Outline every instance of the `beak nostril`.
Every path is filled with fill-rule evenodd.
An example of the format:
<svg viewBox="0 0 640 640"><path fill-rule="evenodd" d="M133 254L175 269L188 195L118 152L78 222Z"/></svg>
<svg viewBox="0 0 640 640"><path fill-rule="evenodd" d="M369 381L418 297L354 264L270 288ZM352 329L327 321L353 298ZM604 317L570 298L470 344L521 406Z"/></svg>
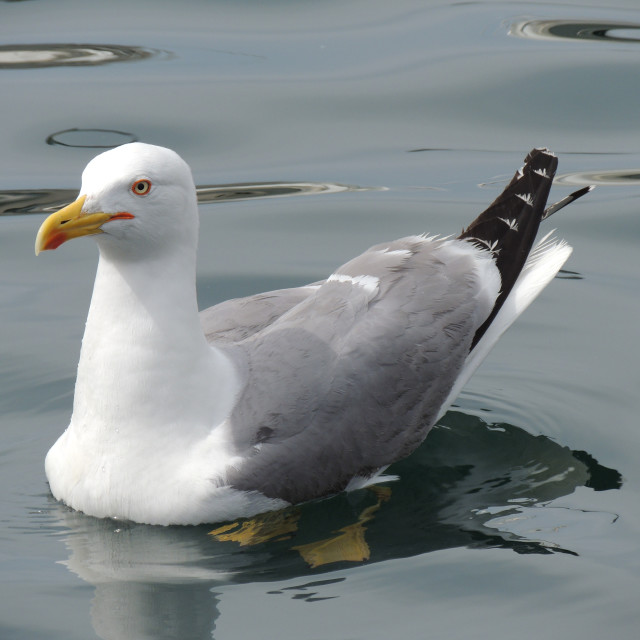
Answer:
<svg viewBox="0 0 640 640"><path fill-rule="evenodd" d="M60 226L61 226L69 222L70 220L68 219L66 220L60 221Z"/></svg>

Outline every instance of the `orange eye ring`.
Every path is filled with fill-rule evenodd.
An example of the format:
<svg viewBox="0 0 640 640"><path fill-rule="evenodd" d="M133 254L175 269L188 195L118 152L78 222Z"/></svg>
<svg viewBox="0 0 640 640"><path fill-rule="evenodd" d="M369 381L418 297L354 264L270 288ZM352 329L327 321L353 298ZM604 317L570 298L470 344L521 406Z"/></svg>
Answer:
<svg viewBox="0 0 640 640"><path fill-rule="evenodd" d="M132 192L137 195L143 196L148 194L151 188L152 184L149 180L145 179L141 179L136 181L135 181L131 187Z"/></svg>

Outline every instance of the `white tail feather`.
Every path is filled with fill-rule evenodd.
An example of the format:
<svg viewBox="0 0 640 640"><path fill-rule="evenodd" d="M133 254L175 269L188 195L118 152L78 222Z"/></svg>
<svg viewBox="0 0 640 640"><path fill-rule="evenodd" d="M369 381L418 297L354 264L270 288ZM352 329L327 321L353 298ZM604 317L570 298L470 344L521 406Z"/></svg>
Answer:
<svg viewBox="0 0 640 640"><path fill-rule="evenodd" d="M443 415L458 395L466 383L502 335L524 311L557 274L572 252L572 248L564 241L552 237L553 230L541 239L530 253L524 266L512 290L495 318L472 352L468 356L463 369L440 411L439 418Z"/></svg>

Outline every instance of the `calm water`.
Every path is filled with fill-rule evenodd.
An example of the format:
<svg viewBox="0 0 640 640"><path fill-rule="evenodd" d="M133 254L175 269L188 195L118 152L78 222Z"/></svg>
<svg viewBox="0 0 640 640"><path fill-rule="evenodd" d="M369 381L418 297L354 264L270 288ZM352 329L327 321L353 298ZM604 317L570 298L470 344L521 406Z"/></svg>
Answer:
<svg viewBox="0 0 640 640"><path fill-rule="evenodd" d="M640 433L639 424L640 206L640 12L636 0L550 3L502 2L439 3L426 0L319 2L61 2L0 2L0 117L0 314L2 333L0 368L0 638L248 638L638 638L640 588ZM202 307L230 297L317 280L371 244L415 232L456 233L497 194L532 146L548 145L560 156L560 174L552 195L559 199L580 184L599 184L595 192L554 219L558 232L576 248L564 271L504 338L427 441L413 456L390 469L400 480L228 527L157 528L89 518L61 507L49 496L43 469L44 456L69 419L77 358L96 265L96 248L88 239L34 259L33 242L44 211L74 198L82 168L102 148L133 139L174 147L190 163L200 189L202 228L198 283Z"/></svg>

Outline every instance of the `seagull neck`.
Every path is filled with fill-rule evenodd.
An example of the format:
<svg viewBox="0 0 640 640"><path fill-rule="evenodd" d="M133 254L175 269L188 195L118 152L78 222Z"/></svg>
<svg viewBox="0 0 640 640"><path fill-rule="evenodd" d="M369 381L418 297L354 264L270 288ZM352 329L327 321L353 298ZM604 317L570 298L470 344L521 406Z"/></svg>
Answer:
<svg viewBox="0 0 640 640"><path fill-rule="evenodd" d="M173 345L183 351L202 350L206 345L199 322L195 284L195 258L179 252L156 260L124 261L115 261L101 255L98 266L87 324L87 330L95 325L102 334L111 333L114 340L157 342L170 351Z"/></svg>
<svg viewBox="0 0 640 640"><path fill-rule="evenodd" d="M73 423L96 426L129 425L131 429L140 429L139 425L153 425L155 429L174 427L176 423L210 428L212 421L225 419L228 410L226 398L233 397L235 376L226 355L209 346L203 334L198 315L195 285L195 258L178 254L155 261L147 260L132 262L113 261L101 254L83 341L76 385Z"/></svg>

